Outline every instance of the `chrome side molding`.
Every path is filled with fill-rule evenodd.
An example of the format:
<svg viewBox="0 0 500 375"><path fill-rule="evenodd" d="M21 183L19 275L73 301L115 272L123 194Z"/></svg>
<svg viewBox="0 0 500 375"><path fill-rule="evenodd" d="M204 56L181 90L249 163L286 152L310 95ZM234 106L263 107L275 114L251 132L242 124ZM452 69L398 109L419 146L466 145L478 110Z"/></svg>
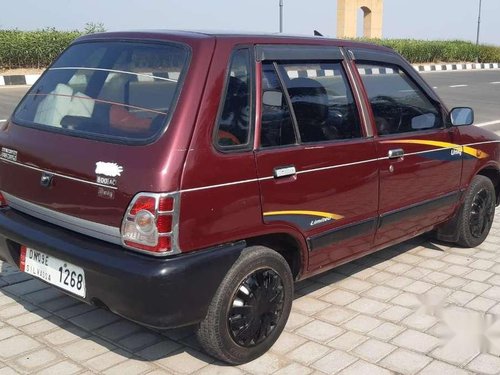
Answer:
<svg viewBox="0 0 500 375"><path fill-rule="evenodd" d="M120 228L94 222L58 212L35 204L16 197L8 193L2 191L2 193L10 207L14 209L34 217L70 230L102 240L119 245L121 245L121 239Z"/></svg>

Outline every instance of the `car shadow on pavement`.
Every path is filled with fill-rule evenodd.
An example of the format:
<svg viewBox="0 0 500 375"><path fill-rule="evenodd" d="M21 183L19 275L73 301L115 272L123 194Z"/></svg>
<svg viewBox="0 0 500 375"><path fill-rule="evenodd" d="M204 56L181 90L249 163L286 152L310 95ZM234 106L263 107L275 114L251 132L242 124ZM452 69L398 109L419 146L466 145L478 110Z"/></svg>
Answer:
<svg viewBox="0 0 500 375"><path fill-rule="evenodd" d="M0 269L0 322L10 327L14 335L23 334L36 340L46 347L55 349L65 356L95 371L102 371L106 365L113 361L118 362L129 361L138 362L164 360L167 366L172 360L170 368L175 367L175 362L186 358L204 365L216 361L203 353L195 337L195 327L187 327L162 331L148 328L132 322L102 308L86 304L22 272L7 263L1 262Z"/></svg>
<svg viewBox="0 0 500 375"><path fill-rule="evenodd" d="M223 365L204 353L197 342L193 326L162 331L147 328L118 316L104 309L86 304L66 295L60 291L19 271L15 267L1 262L0 275L0 321L39 341L43 345L54 348L67 357L95 371L103 371L105 366L114 361L118 363L126 361L142 362L146 361L176 371L183 371L177 367L188 361L193 368L202 367L214 362L218 365ZM296 283L296 299L313 294L321 288L335 288L336 284L353 276L358 278L361 272L377 272L377 266L411 250L425 243L425 248L430 248L427 238L422 236L358 259L306 280ZM439 251L439 245L435 245Z"/></svg>
<svg viewBox="0 0 500 375"><path fill-rule="evenodd" d="M432 245L437 243L433 238L431 243L431 237L428 235L423 235L404 242L372 253L361 257L305 280L297 282L295 286L296 294L296 299L309 294L313 294L320 289L327 287L333 288L337 284L353 276L359 279L365 279L370 275L380 271L385 267L380 266L395 257L402 255L424 244L426 249L438 250L441 251L444 246Z"/></svg>

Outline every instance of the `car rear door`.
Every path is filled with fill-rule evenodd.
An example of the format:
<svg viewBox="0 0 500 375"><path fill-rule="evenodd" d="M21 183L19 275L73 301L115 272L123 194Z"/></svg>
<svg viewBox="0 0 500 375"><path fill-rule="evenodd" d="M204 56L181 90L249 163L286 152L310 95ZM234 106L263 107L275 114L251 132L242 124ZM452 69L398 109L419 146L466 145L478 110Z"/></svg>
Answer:
<svg viewBox="0 0 500 375"><path fill-rule="evenodd" d="M358 110L359 98L351 89L348 68L342 60L340 49L336 47L282 47L258 46L257 51L260 93L260 101L257 126L260 130L256 140L256 159L262 199L263 219L273 232L293 230L300 233L307 239L310 251L309 270L314 270L368 248L373 240L378 204L378 169L375 144Z"/></svg>
<svg viewBox="0 0 500 375"><path fill-rule="evenodd" d="M439 100L413 69L395 54L358 49L352 51L360 77L366 90L377 131L376 139L380 170L379 226L375 240L375 245L380 246L431 229L433 225L444 220L451 215L459 199L459 186L462 163L462 149L459 145L456 129L446 126L446 112Z"/></svg>

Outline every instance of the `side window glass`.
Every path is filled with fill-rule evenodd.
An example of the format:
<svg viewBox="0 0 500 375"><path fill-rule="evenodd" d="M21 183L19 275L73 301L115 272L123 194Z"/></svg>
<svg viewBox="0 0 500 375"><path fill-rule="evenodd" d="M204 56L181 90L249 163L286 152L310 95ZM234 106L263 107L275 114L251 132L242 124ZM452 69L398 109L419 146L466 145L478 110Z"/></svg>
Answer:
<svg viewBox="0 0 500 375"><path fill-rule="evenodd" d="M261 130L261 137L260 141L262 147L271 147L295 144L296 140L293 123L291 116L289 107L281 86L280 81L272 63L265 62L262 66L262 107Z"/></svg>
<svg viewBox="0 0 500 375"><path fill-rule="evenodd" d="M358 138L362 136L361 127L358 113L354 99L342 67L340 63L318 63L296 64L291 63L279 65L284 77L299 131L301 142L305 143Z"/></svg>
<svg viewBox="0 0 500 375"><path fill-rule="evenodd" d="M408 77L403 70L394 65L358 64L358 69L370 101L379 135L384 135L416 131L443 127L443 120L439 106L433 103L426 95L421 88Z"/></svg>
<svg viewBox="0 0 500 375"><path fill-rule="evenodd" d="M245 49L241 49L234 53L232 59L227 80L222 111L220 115L217 127L216 140L218 146L222 148L246 145L249 143L251 110L251 78L250 55L249 50Z"/></svg>

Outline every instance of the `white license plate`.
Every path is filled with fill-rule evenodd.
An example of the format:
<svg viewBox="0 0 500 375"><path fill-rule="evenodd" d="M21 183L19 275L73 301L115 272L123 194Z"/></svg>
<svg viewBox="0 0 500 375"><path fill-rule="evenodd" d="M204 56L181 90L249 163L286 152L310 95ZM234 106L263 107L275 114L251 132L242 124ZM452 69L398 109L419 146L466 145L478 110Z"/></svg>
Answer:
<svg viewBox="0 0 500 375"><path fill-rule="evenodd" d="M85 278L85 274L83 269L77 266L46 254L34 249L22 246L20 257L20 269L25 272L43 280L51 284L84 298L86 295Z"/></svg>

